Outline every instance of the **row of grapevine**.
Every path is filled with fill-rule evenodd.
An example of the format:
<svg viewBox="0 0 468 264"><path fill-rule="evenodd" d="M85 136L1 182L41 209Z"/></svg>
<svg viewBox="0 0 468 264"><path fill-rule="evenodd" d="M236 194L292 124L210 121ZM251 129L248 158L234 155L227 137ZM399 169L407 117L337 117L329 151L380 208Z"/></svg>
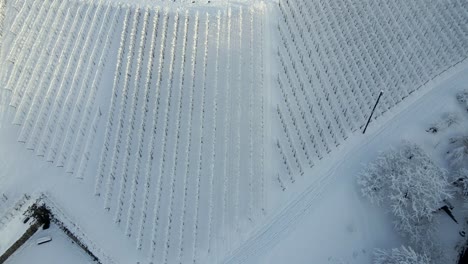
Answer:
<svg viewBox="0 0 468 264"><path fill-rule="evenodd" d="M204 37L203 35L199 38L202 43L203 50L199 54L201 55L198 60L202 63L202 69L198 76L198 82L195 86L202 87L201 95L200 108L201 113L199 126L200 144L198 155L198 160L195 173L197 175L195 183L195 201L194 205L195 211L192 228L192 233L193 241L192 246L193 258L193 262L196 262L198 251L199 232L200 218L199 219L200 212L201 178L203 172L204 176L207 170L203 171L204 165L206 163L203 149L206 145L205 143L207 135L206 136L205 127L206 110L205 108L207 104L206 100L207 94L207 75L208 39L210 24L210 16L207 14L204 27Z"/></svg>
<svg viewBox="0 0 468 264"><path fill-rule="evenodd" d="M155 133L152 133L151 136L146 136L146 142L150 137L150 144L144 144L145 140L146 127L150 128L150 131L155 131L154 127L157 123L156 120L157 116L154 112L156 108L153 109L153 112L150 112L151 103L154 96L158 94L159 90L159 85L157 92L153 93L152 85L160 82L157 80L153 80L152 74L155 69L155 63L158 70L161 66L161 62L160 58L164 45L165 35L160 34L165 31L162 29L167 26L166 13L162 17L162 13L157 10L153 20L153 27L151 41L151 45L148 63L146 82L144 107L142 108L143 116L141 124L140 145L149 145L145 148L145 152L139 147L139 158L136 163L135 170L142 171L142 167L146 169L144 182L143 203L140 218L138 232L135 236L137 241L137 247L140 251L143 246L143 237L145 232L146 222L149 215L150 208L151 187L153 183L152 180L152 162L154 158L154 151ZM147 124L147 118L152 116L152 123ZM129 210L129 217L133 217L133 210ZM140 166L142 160L146 162L146 166ZM136 198L136 190L131 194ZM145 158L142 153L148 153L147 157ZM127 227L127 233L131 228ZM141 174L144 172L134 172ZM132 224L129 220L128 225ZM157 39L160 40L157 45ZM153 126L148 125L153 123Z"/></svg>
<svg viewBox="0 0 468 264"><path fill-rule="evenodd" d="M167 159L171 152L177 150L169 148L173 133L169 134L170 128L173 124L169 119L175 111L171 106L175 104L173 95L177 88L173 86L173 82L175 67L174 63L175 59L175 53L178 36L179 28L179 12L169 16L167 21L168 25L165 29L167 50L165 48L165 54L162 54L163 61L161 61L165 67L164 71L161 71L163 78L159 80L160 89L163 100L160 101L158 115L161 128L158 133L163 140L158 143L160 151L158 154L158 173L157 197L154 204L153 227L151 238L153 242L151 246L151 259L155 259L156 256L161 257L161 262L164 258L164 249L163 245L168 238L163 236L164 222L167 221L167 225L170 225L172 215L163 212L164 209L169 210L172 208L161 206L161 205L170 203L163 201L168 199L170 186L170 178L165 177L165 175L175 177L169 173L170 169L170 163Z"/></svg>
<svg viewBox="0 0 468 264"><path fill-rule="evenodd" d="M276 85L278 91L276 123L278 130L276 152L282 163L279 175L275 181L281 190L285 190L294 179L347 139L351 133L361 128L364 124L379 92L384 90L384 96L374 116L375 119L400 102L410 94L447 69L465 59L468 49L468 37L466 26L468 19L462 10L466 5L462 1L454 0L444 2L436 1L360 1L330 0L332 1L279 0L280 19L277 30L279 67Z"/></svg>
<svg viewBox="0 0 468 264"><path fill-rule="evenodd" d="M38 48L40 52L37 55L40 57L33 63L25 64L30 67L37 63L41 65L34 67L34 71L30 75L24 74L25 77L30 79L28 84L19 87L27 87L23 94L23 98L17 107L17 109L13 123L18 124L23 124L24 121L28 112L28 108L30 105L38 89L34 89L30 84L31 82L36 83L39 81L43 68L47 62L47 58L56 43L56 41L59 37L60 29L61 29L58 25L64 21L66 15L65 10L65 5L63 4L58 14L54 13L57 17L50 28L43 27L41 30L41 34L43 34L43 40L39 40L40 45L43 45ZM50 36L52 40L44 48L44 41L49 34L53 34ZM51 29L55 29L51 32L47 32ZM16 98L21 99L19 96ZM34 47L33 50L37 50Z"/></svg>
<svg viewBox="0 0 468 264"><path fill-rule="evenodd" d="M85 96L79 96L79 100L77 106L75 106L75 111L83 111L82 115L76 117L82 120L77 122L79 125L77 130L78 134L73 144L68 144L72 147L62 147L61 157L65 158L66 153L71 153L71 159L67 168L67 172L74 173L76 164L79 162L80 165L78 169L77 177L80 177L80 170L83 174L86 171L87 161L89 157L90 148L93 146L93 142L97 132L98 121L99 121L102 114L99 108L95 104L104 69L107 63L113 40L117 27L122 15L122 9L118 8L114 13L112 17L106 15L106 21L105 26L110 24L110 28L106 26L107 30L107 34L100 34L98 40L98 45L94 48L91 61L97 66L93 80L88 87L90 87L89 95ZM99 49L96 47L103 47L104 51L100 53L99 58L96 63L95 58L99 53ZM90 124L91 120L91 114L96 113L92 124ZM71 139L71 142L73 142L72 136L67 134L67 139ZM82 100L83 102L83 107L79 105ZM84 144L85 148L81 149ZM70 133L70 129L68 129L68 133Z"/></svg>
<svg viewBox="0 0 468 264"><path fill-rule="evenodd" d="M226 85L226 90L224 98L225 107L224 116L223 142L224 146L223 151L223 165L224 165L222 181L222 204L219 216L220 218L220 226L226 227L230 225L229 220L230 216L227 214L229 205L229 196L232 192L232 188L229 184L231 171L229 160L229 155L232 145L230 141L230 132L232 128L232 96L231 97L232 92L231 88L232 82L232 57L231 53L228 53L225 60L226 70L225 69L226 79L225 81ZM230 9L227 14L226 27L226 41L225 45L228 50L232 49L232 15L232 10ZM227 238L225 243L229 243L231 239L228 232L223 232L223 236ZM229 247L229 245L224 245L224 247Z"/></svg>
<svg viewBox="0 0 468 264"><path fill-rule="evenodd" d="M32 7L33 2L31 1L18 1L13 5L18 11L19 9L19 14L18 12L17 17L10 28L10 31L16 34L18 34L21 28L20 28L24 23L28 15L28 14Z"/></svg>
<svg viewBox="0 0 468 264"><path fill-rule="evenodd" d="M20 141L26 142L27 149L35 149L37 144L41 142L41 138L55 132L55 126L58 122L58 118L64 99L66 92L68 92L68 87L64 87L61 83L67 81L72 77L70 71L74 68L70 65L78 58L82 45L77 45L80 38L81 40L80 32L85 31L90 28L85 26L82 20L89 16L93 9L89 6L84 6L83 8L79 8L79 14L74 19L71 33L68 37L64 48L62 49L58 59L58 63L54 66L51 66L53 73L47 76L44 85L44 89L46 92L44 101L40 102L42 105L38 118L30 134L26 134L23 139L23 133L20 134ZM37 154L47 157L47 152L40 152Z"/></svg>
<svg viewBox="0 0 468 264"><path fill-rule="evenodd" d="M78 157L85 140L89 141L93 141L93 136L86 136L87 131L89 130L92 112L96 112L96 117L101 115L95 105L97 95L103 74L103 71L106 65L117 26L122 14L122 9L119 8L114 12L113 17L106 15L105 23L101 28L98 39L98 44L94 47L90 62L98 68L92 67L95 71L95 75L91 83L91 79L86 78L89 82L85 83L86 87L91 87L88 95L82 88L76 107L75 105L72 121L75 121L76 126L78 134L74 144L69 142L73 142L74 134L73 135L74 130L68 129L67 139L68 147L66 146L62 147L62 152L60 156L65 160L67 152L71 153L70 157L71 157L67 171L71 172L75 171L75 166L78 161ZM97 47L104 47L104 52L99 53L100 49ZM98 54L100 56L98 61L97 58ZM102 34L107 30L107 34ZM78 114L83 113L81 116Z"/></svg>
<svg viewBox="0 0 468 264"><path fill-rule="evenodd" d="M0 0L0 51L3 45L4 41L3 42L5 31L5 21L7 8L7 4L6 0ZM7 103L8 99L6 98L7 96L7 91L4 91L6 90L0 88L0 127L2 127L2 125L1 125L6 117ZM2 57L2 52L0 52L0 60ZM1 71L0 73L0 81L1 79Z"/></svg>
<svg viewBox="0 0 468 264"><path fill-rule="evenodd" d="M143 56L146 48L148 35L146 33L141 35L140 40L140 45L138 53L138 59L139 63L137 65L135 80L135 90L132 103L133 108L132 111L131 124L132 130L128 130L127 141L127 147L130 148L131 133L134 133L133 128L137 127L135 123L137 118L136 117L139 98L143 99L142 112L140 129L138 132L138 137L135 141L136 145L138 142L138 155L136 158L133 174L130 203L127 216L127 223L126 232L127 236L130 236L132 232L133 218L134 218L133 213L136 206L136 195L140 179L140 166L143 154L143 149L145 126L149 100L149 80L148 78L149 74L146 75L144 86L139 83L143 84L142 79L143 70L141 68L145 65ZM147 32L151 22L149 18L149 10L145 10L143 26L143 32ZM150 48L152 48L149 61L152 60L154 46L152 42L151 43ZM144 94L138 92L138 86L143 86L144 88ZM151 63L147 70L151 72L152 68ZM127 158L125 165L130 166L129 161ZM130 151L127 151L128 154Z"/></svg>
<svg viewBox="0 0 468 264"><path fill-rule="evenodd" d="M114 120L115 110L117 102L117 97L119 93L117 90L118 84L120 83L122 74L122 62L124 59L125 50L124 50L127 46L126 42L127 38L125 38L128 33L128 29L130 16L130 9L126 9L126 11L123 22L123 27L120 41L116 69L117 74L115 74L109 112L108 115L108 121L105 134L104 140L103 151L101 156L98 179L96 181L95 191L95 195L100 196L100 192L104 176L105 165L107 165L107 154L110 147L111 137L114 125Z"/></svg>
<svg viewBox="0 0 468 264"><path fill-rule="evenodd" d="M27 60L36 58L36 56L30 55L33 48L34 48L32 44L42 43L36 39L42 34L38 31L44 28L39 21L45 21L47 16L52 17L49 13L55 13L54 7L50 8L53 1L45 1L42 6L41 4L34 5L22 28L13 45L8 56L8 60L15 62L14 67L12 70L10 77L6 83L6 87L13 91L13 98L11 104L13 107L17 107L17 96L21 97L24 88L22 75L23 71L28 71L27 67L34 64L27 64Z"/></svg>
<svg viewBox="0 0 468 264"><path fill-rule="evenodd" d="M71 39L73 34L76 30L78 23L78 19L75 19L77 15L81 13L84 6L80 6L75 12L68 11L59 34L56 42L53 46L52 50L48 56L44 56L44 60L42 64L46 66L42 74L38 75L39 77L38 85L32 90L36 90L36 95L33 97L31 106L29 110L30 111L24 110L18 111L21 113L24 111L26 113L26 117L21 129L20 135L18 140L21 142L26 142L31 135L34 129L37 128L43 127L47 121L46 116L40 113L46 111L50 108L51 101L50 97L47 96L49 92L50 83L57 69L53 65L59 65L62 51L62 48L71 45ZM72 5L73 9L78 6Z"/></svg>
<svg viewBox="0 0 468 264"><path fill-rule="evenodd" d="M76 74L79 74L77 64L86 64L88 57L82 57L82 53L90 47L85 47L85 43L96 34L95 29L99 23L93 23L99 15L97 11L102 11L102 7L89 6L84 16L80 18L80 28L73 42L73 46L69 49L72 52L64 54L67 62L66 66L59 66L63 71L60 73L66 78L54 78L51 85L57 86L57 90L52 93L54 100L49 112L43 114L48 115L48 121L43 129L37 131L33 138L34 139L31 143L30 148L34 150L40 141L39 149L43 149L50 146L50 149L46 149L43 153L48 161L54 161L57 155L58 149L58 145L61 140L67 121L69 121L69 114L66 108L70 109L69 104L76 102L74 100L71 103L69 98L76 99L76 89L72 82ZM63 166L62 162L57 159L57 166ZM64 119L62 114L66 114L66 119Z"/></svg>
<svg viewBox="0 0 468 264"><path fill-rule="evenodd" d="M213 114L211 122L212 122L211 135L212 139L211 146L211 158L208 164L213 164L209 169L209 190L208 223L208 251L210 253L213 241L214 210L215 210L214 206L215 192L214 188L215 182L215 173L214 164L216 160L217 149L216 148L216 138L217 130L216 123L218 112L218 103L220 91L218 86L219 84L219 74L220 61L219 63L220 55L220 38L222 33L221 28L224 21L221 15L221 10L216 15L216 19L215 36L216 40L215 59L214 69L213 70L215 75L214 84L213 105L211 110Z"/></svg>
<svg viewBox="0 0 468 264"><path fill-rule="evenodd" d="M93 113L97 119L99 108L94 105L115 32L118 27L122 10L120 6L103 4L105 2L67 1L50 0L44 1L26 0L12 3L18 12L9 29L12 46L3 51L9 64L2 68L1 77L5 85L2 89L2 96L8 91L8 96L0 98L3 102L7 97L9 106L14 110L13 123L20 126L18 141L25 143L27 148L59 166L65 167L68 172L73 173L78 170L82 178L91 149L88 141L93 141L98 128L96 123L92 123Z"/></svg>
<svg viewBox="0 0 468 264"><path fill-rule="evenodd" d="M183 20L183 24L180 24L179 29L181 40L175 50L181 51L179 56L177 56L174 62L176 65L181 64L180 72L178 75L178 84L179 90L177 98L178 98L176 105L175 128L176 138L174 144L174 150L172 155L173 165L170 173L171 177L170 182L170 199L168 215L169 215L169 223L174 223L176 226L177 219L174 215L177 208L174 208L176 198L175 196L176 192L178 168L183 169L178 166L180 152L179 148L180 144L181 120L183 108L182 102L185 96L184 83L184 78L186 57L188 37L189 21L189 15L186 10ZM164 263L167 263L170 257L169 252L172 240L174 240L172 236L172 228L170 224L168 224L165 229L164 236L167 240L164 244L164 252L163 257Z"/></svg>
<svg viewBox="0 0 468 264"><path fill-rule="evenodd" d="M159 263L195 263L232 248L231 242L221 238L224 234L234 239L239 237L236 233L250 230L263 208L263 159L264 124L263 119L263 44L259 32L263 32L263 11L255 7L238 6L222 10L151 8L129 7L123 21L113 83L108 110L102 117L106 122L100 160L96 169L95 194L102 198L105 210L109 211L120 230L136 242L136 248L146 253L151 261Z"/></svg>
<svg viewBox="0 0 468 264"><path fill-rule="evenodd" d="M114 191L114 183L115 175L119 173L120 167L117 166L122 157L120 150L122 144L124 131L126 129L125 125L127 108L129 107L127 100L129 97L131 85L130 79L132 75L132 70L133 64L131 61L126 63L126 68L124 74L124 79L123 88L120 106L120 111L118 117L117 133L114 141L113 154L111 164L111 170L109 174L112 177L108 177L106 193L105 204L106 209L110 209L110 205ZM135 10L131 24L130 42L129 49L130 54L134 54L135 44L137 37L139 20L140 14L138 9ZM128 60L135 59L135 57L128 56ZM126 178L122 178L122 182L126 181ZM114 220L119 221L119 218Z"/></svg>
<svg viewBox="0 0 468 264"><path fill-rule="evenodd" d="M20 52L24 45L27 45L28 40L37 37L37 34L29 34L30 30L32 30L35 24L34 23L37 17L39 16L38 22L39 20L44 18L42 16L46 14L46 10L48 9L48 5L51 1L44 2L45 8L42 8L40 1L29 2L29 3L24 5L20 13L17 18L14 22L10 30L12 32L17 35L13 43L13 46L8 54L7 60L10 61L15 62ZM18 78L18 75L12 74L16 78ZM19 24L18 21L22 21Z"/></svg>
<svg viewBox="0 0 468 264"><path fill-rule="evenodd" d="M80 179L84 179L86 174L88 165L91 154L91 150L94 145L96 135L100 119L102 115L102 113L100 109L97 110L94 119L93 120L91 129L89 131L89 135L90 139L87 142L84 149L83 154L83 155L80 160L79 165L76 176L76 178Z"/></svg>
<svg viewBox="0 0 468 264"><path fill-rule="evenodd" d="M142 57L146 47L146 34L148 22L149 10L145 9L143 14L140 15L143 21L142 26L142 32L145 34L141 34L140 38L139 47L136 54L133 53L132 56L137 59L135 70L132 74L134 76L133 85L133 93L130 104L130 110L127 127L128 128L126 137L125 146L126 146L124 154L126 154L122 164L123 169L122 173L123 177L120 188L119 195L119 201L115 217L116 222L120 222L124 203L123 199L126 193L129 174L131 158L133 157L132 152L133 134L135 134L136 126L135 122L140 95L140 85L142 74ZM137 22L137 27L140 25Z"/></svg>
<svg viewBox="0 0 468 264"><path fill-rule="evenodd" d="M99 65L98 60L98 55L105 52L100 52L105 45L104 41L106 36L105 32L109 31L109 24L112 17L109 14L111 7L99 6L92 21L90 36L98 36L94 39L88 37L85 42L81 56L83 57L76 67L69 91L60 115L58 128L53 138L51 148L49 152L49 160L56 159L57 166L64 166L68 172L73 172L73 168L67 167L68 157L75 158L72 151L72 146L80 146L72 143L76 137L74 133L79 132L79 125L82 113L86 114L84 110L86 101L92 91L92 76L97 79L99 75L99 70L95 67ZM96 41L94 48L91 48L91 42ZM68 163L73 166L73 162ZM52 153L56 153L54 156Z"/></svg>
<svg viewBox="0 0 468 264"><path fill-rule="evenodd" d="M5 25L4 26L6 13L7 5L6 0L1 0L0 3L0 48L2 44L2 43Z"/></svg>
<svg viewBox="0 0 468 264"><path fill-rule="evenodd" d="M187 129L185 141L186 142L184 162L187 165L183 168L184 174L182 184L182 186L187 186L189 182L190 170L190 155L192 152L192 129L194 110L194 96L196 56L198 48L197 41L199 39L200 17L199 11L191 19L193 20L191 29L187 35L191 35L191 49L187 52L191 55L189 60L186 60L190 68L189 83L189 96L187 97L188 105L187 116L188 122L186 128ZM183 197L181 207L179 221L179 242L177 248L178 248L177 261L184 259L184 248L186 239L186 235L190 229L187 223L189 204L189 188L184 187ZM188 66L184 66L184 68Z"/></svg>

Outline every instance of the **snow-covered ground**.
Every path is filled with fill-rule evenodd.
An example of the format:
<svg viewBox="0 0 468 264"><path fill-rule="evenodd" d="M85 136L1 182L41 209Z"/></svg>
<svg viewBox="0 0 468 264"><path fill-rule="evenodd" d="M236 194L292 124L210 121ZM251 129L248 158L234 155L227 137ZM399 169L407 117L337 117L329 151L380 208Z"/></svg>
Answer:
<svg viewBox="0 0 468 264"><path fill-rule="evenodd" d="M468 132L468 113L456 102L455 94L468 88L468 61L464 63L410 97L401 107L387 114L386 120L380 120L373 124L366 134L357 136L352 143L353 147L346 148L336 164L328 173L332 179L322 188L320 198L314 199L302 216L270 245L256 258L254 253L245 263L306 263L357 264L372 263L372 253L374 248L387 249L397 247L403 242L393 229L393 224L386 209L376 207L363 197L355 179L366 165L382 151L397 146L404 140L417 143L443 168L447 168L447 162L443 154L450 137ZM441 229L446 232L441 238L446 251L454 264L458 253L455 248L460 239L458 232L464 230L463 224L456 225L447 215L440 213ZM449 112L460 115L461 121L450 131L444 131L436 135L425 131L444 114ZM310 192L306 196L316 195ZM242 250L239 255L245 256ZM247 248L244 252L250 252Z"/></svg>
<svg viewBox="0 0 468 264"><path fill-rule="evenodd" d="M343 233L362 242L351 250L343 243L341 254L321 250L317 263L329 257L346 258L356 256L357 261L368 261L371 244L396 245L398 240L383 241L380 237L391 233L384 217L363 202L354 187L353 177L361 164L373 156L355 153L375 153L392 142L393 138L381 132L398 112L414 103L428 90L440 91L431 80L449 76L468 55L468 4L464 1L307 1L303 0L257 1L136 1L14 0L1 3L2 38L0 81L0 194L7 194L9 208L25 194L45 192L54 205L104 262L131 263L209 263L254 261L296 228L296 224L312 207L313 226L305 234L331 225L337 227L330 235L320 232L325 246ZM369 131L364 138L360 131L380 90L385 91ZM368 215L370 226L365 226L355 211ZM267 263L282 256L270 255L260 261ZM369 135L386 140L367 141ZM364 237L377 229L374 237ZM322 239L310 241L319 246ZM323 222L325 214L333 219ZM308 255L297 255L305 261Z"/></svg>
<svg viewBox="0 0 468 264"><path fill-rule="evenodd" d="M57 225L52 224L49 229L45 230L40 229L5 262L8 264L43 263L44 264L61 263L76 264L95 263L91 257L71 240ZM44 237L48 237L52 238L52 241L37 246L36 240Z"/></svg>

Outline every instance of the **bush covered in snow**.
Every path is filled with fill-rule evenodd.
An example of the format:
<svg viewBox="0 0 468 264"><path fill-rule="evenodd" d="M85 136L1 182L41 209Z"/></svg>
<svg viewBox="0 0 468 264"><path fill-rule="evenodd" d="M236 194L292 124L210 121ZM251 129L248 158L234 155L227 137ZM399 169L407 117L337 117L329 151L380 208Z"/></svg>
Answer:
<svg viewBox="0 0 468 264"><path fill-rule="evenodd" d="M406 247L402 246L402 247L389 250L376 250L374 254L374 264L427 264L431 263L430 257L424 254L419 254L410 247Z"/></svg>
<svg viewBox="0 0 468 264"><path fill-rule="evenodd" d="M455 169L459 169L463 167L464 166L468 166L468 136L462 136L460 137L455 137L450 139L450 145L452 148L447 153L447 159L448 159L451 166Z"/></svg>
<svg viewBox="0 0 468 264"><path fill-rule="evenodd" d="M462 168L460 169L454 173L454 177L455 179L454 184L457 188L457 192L461 197L465 211L466 213L468 210L468 169Z"/></svg>
<svg viewBox="0 0 468 264"><path fill-rule="evenodd" d="M460 117L457 113L449 112L451 113L446 113L441 116L439 120L431 125L426 131L426 132L435 133L442 131L460 122Z"/></svg>
<svg viewBox="0 0 468 264"><path fill-rule="evenodd" d="M468 89L463 91L462 91L457 94L456 97L458 102L463 105L468 112Z"/></svg>
<svg viewBox="0 0 468 264"><path fill-rule="evenodd" d="M440 169L420 147L414 144L405 141L399 149L387 151L381 155L367 167L359 177L358 182L361 186L363 195L369 198L374 204L385 204L389 206L395 218L395 227L401 234L408 238L415 249L422 250L431 250L434 240L432 235L434 230L433 219L433 213L443 205L443 201L451 197L451 187L446 174L444 170Z"/></svg>

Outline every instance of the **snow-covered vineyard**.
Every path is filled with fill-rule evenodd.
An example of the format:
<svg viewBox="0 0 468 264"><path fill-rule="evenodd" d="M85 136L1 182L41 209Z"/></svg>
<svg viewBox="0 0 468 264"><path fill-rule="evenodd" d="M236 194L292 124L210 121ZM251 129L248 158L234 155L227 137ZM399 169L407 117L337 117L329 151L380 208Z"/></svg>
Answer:
<svg viewBox="0 0 468 264"><path fill-rule="evenodd" d="M3 98L14 111L8 118L21 127L18 139L38 155L82 179L95 180L94 193L101 198L102 207L112 215L112 220L135 245L157 263L189 262L210 251L228 249L230 245L220 244L219 238L249 231L263 209L264 116L263 81L263 8L256 6L235 6L222 9L175 9L160 7L133 6L86 2L49 0L17 2L14 7L19 10L11 28L13 44L5 59L12 65L2 76L6 84ZM104 85L100 85L105 70L111 73L104 76ZM97 148L94 142L102 142Z"/></svg>
<svg viewBox="0 0 468 264"><path fill-rule="evenodd" d="M429 81L449 68L464 60L468 54L468 1L352 1L334 0L328 1L280 0L278 31L279 39L278 58L277 97L278 105L275 118L277 126L273 131L278 131L277 152L284 165L277 177L283 189L338 146L359 129L363 127L381 90L385 94L373 118L379 117Z"/></svg>
<svg viewBox="0 0 468 264"><path fill-rule="evenodd" d="M263 125L261 121L263 116L262 98L263 90L262 61L252 54L262 54L261 39L253 33L262 31L262 10L240 7L223 10L204 11L198 10L177 11L140 8L126 10L116 64L117 70L114 78L103 148L98 168L95 192L104 199L104 208L114 214L114 221L121 226L126 235L135 239L138 249L147 250L158 263L179 260L185 263L195 258L199 252L212 251L211 247L216 246L222 230L246 230L260 212L262 199Z"/></svg>
<svg viewBox="0 0 468 264"><path fill-rule="evenodd" d="M39 163L57 167L64 173L56 177L71 177L87 189L82 195L94 201L89 207L102 211L105 216L96 223L108 223L118 230L118 237L129 242L139 257L150 263L219 263L238 248L288 202L287 195L297 183L312 182L302 179L364 126L380 91L385 92L373 118L378 118L437 76L465 60L468 55L468 2L462 0L360 1L331 0L227 1L148 1L119 3L106 0L0 0L0 128L13 129L19 145L35 154ZM11 207L22 197L18 194L16 199L2 199L0 209ZM102 239L94 244L113 242ZM40 176L30 181L41 181Z"/></svg>

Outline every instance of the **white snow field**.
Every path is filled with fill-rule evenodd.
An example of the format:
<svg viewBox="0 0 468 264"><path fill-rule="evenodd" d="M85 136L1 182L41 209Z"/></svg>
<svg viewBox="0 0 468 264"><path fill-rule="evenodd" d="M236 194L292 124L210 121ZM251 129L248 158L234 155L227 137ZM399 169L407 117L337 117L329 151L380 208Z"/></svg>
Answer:
<svg viewBox="0 0 468 264"><path fill-rule="evenodd" d="M384 92L370 129L389 121L389 110L400 109L405 102L417 98L419 90L432 89L431 82L465 62L468 55L468 2L462 0L358 1L332 0L226 1L195 1L17 0L0 0L0 62L0 194L6 195L4 208L12 207L24 194L45 192L92 245L90 250L105 263L242 263L268 250L310 207L309 199L317 199L320 189L330 178L326 168L340 162L340 152L349 147L360 134L380 91ZM301 204L296 211L288 211L291 203Z"/></svg>

